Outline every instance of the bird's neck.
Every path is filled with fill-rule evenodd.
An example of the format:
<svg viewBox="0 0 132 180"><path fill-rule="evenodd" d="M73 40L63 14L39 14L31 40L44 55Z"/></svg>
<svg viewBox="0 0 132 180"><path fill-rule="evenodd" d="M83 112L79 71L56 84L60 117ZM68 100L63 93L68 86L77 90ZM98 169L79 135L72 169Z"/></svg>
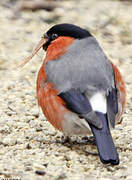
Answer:
<svg viewBox="0 0 132 180"><path fill-rule="evenodd" d="M45 63L50 60L55 60L65 53L67 50L68 46L70 46L73 42L75 39L70 37L60 36L62 37L57 38L56 40L52 41L47 50L46 54Z"/></svg>

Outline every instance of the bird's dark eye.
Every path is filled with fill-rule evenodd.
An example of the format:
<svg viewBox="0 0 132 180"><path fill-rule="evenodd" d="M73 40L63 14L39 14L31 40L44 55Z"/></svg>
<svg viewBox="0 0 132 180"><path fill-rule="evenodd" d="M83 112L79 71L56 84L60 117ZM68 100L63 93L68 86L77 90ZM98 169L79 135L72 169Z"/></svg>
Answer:
<svg viewBox="0 0 132 180"><path fill-rule="evenodd" d="M58 34L54 34L56 33L52 34L52 38L53 40L57 38L58 36Z"/></svg>

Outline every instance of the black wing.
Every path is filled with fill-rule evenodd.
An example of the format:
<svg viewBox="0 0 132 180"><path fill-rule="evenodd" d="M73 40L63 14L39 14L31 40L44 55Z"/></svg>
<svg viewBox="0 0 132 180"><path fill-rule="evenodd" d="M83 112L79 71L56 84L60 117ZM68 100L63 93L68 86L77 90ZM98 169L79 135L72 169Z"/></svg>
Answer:
<svg viewBox="0 0 132 180"><path fill-rule="evenodd" d="M118 112L118 103L117 94L117 90L113 88L112 88L107 97L107 115L108 119L110 122L113 128L115 127L115 121L116 115Z"/></svg>

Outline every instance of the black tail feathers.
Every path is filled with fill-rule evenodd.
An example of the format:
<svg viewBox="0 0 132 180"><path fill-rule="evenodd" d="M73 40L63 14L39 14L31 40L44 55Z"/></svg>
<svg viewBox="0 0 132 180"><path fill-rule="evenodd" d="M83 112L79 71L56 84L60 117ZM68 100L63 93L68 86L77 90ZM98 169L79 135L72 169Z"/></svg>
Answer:
<svg viewBox="0 0 132 180"><path fill-rule="evenodd" d="M96 142L97 148L99 153L100 159L102 162L102 163L106 164L111 163L112 165L116 165L119 164L119 159L118 154L113 141L110 131L108 121L106 114L100 113L101 112L96 112L98 117L102 120L102 125L103 125L102 129L98 129L94 126L91 124L89 124L94 135Z"/></svg>

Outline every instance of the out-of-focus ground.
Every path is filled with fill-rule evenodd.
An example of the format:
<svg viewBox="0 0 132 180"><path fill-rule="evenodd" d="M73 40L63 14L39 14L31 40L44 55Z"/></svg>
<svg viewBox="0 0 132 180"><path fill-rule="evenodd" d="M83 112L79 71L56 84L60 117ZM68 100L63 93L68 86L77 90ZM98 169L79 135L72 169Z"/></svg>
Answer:
<svg viewBox="0 0 132 180"><path fill-rule="evenodd" d="M132 1L104 0L75 0L55 1L59 6L50 12L43 9L36 11L18 11L18 5L15 0L5 0L0 3L0 178L19 178L23 180L63 180L61 179L72 180L132 180L132 92ZM42 114L38 109L36 98L36 77L45 55L44 51L40 50L33 60L20 71L15 68L24 58L30 54L42 35L48 28L57 23L67 22L76 24L90 30L96 38L108 56L119 68L125 80L127 91L127 100L126 109L123 118L122 124L116 126L115 130L111 131L120 156L120 165L117 166L103 165L96 154L96 146L89 142L83 144L75 143L71 148L55 142L61 139L61 134L52 127L46 120ZM74 141L76 138L79 142L79 138L72 137Z"/></svg>

